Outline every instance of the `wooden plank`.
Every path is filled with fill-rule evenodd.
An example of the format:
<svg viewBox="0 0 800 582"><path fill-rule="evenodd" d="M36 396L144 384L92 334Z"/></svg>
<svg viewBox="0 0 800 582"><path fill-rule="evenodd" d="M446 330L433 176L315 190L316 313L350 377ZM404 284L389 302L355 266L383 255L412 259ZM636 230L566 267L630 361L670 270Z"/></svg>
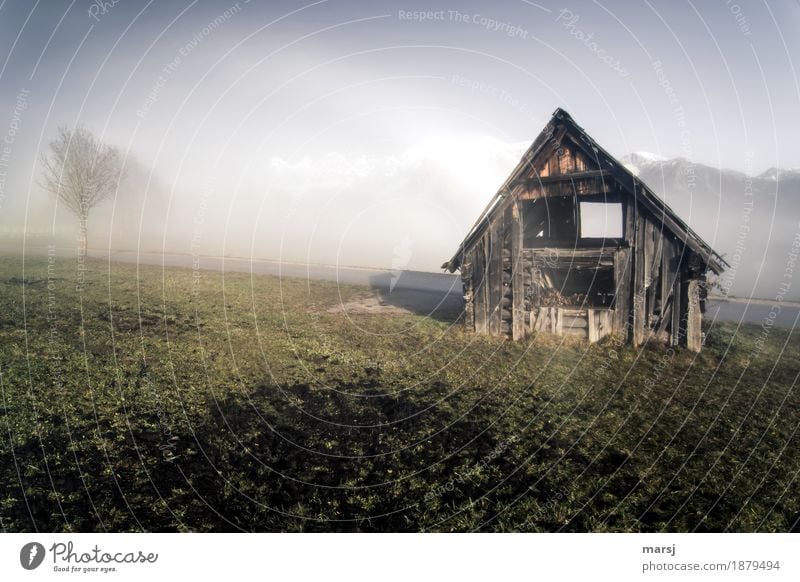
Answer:
<svg viewBox="0 0 800 582"><path fill-rule="evenodd" d="M596 311L592 309L588 309L587 315L588 329L588 339L591 344L599 340L599 329L598 315Z"/></svg>
<svg viewBox="0 0 800 582"><path fill-rule="evenodd" d="M477 333L488 333L487 285L486 284L487 275L486 268L486 235L475 245L475 254L473 270L473 299L474 321L474 328Z"/></svg>
<svg viewBox="0 0 800 582"><path fill-rule="evenodd" d="M662 310L660 322L658 326L656 331L656 335L660 337L666 330L671 320L673 296L671 292L667 300L666 304L662 304Z"/></svg>
<svg viewBox="0 0 800 582"><path fill-rule="evenodd" d="M525 188L519 193L519 198L523 200L532 200L549 197L566 196L576 194L580 197L586 196L589 197L606 194L610 196L614 193L613 183L609 181L605 181L598 179L582 179L580 180L566 180L552 181L548 183L527 182Z"/></svg>
<svg viewBox="0 0 800 582"><path fill-rule="evenodd" d="M534 170L534 177L538 176L539 177L545 177L549 176L549 165L547 160L546 159L544 163L542 166L538 171Z"/></svg>
<svg viewBox="0 0 800 582"><path fill-rule="evenodd" d="M552 265L554 258L561 257L561 262L566 266L581 264L588 266L596 266L599 261L601 265L612 266L617 250L617 248L606 246L594 248L572 248L566 249L559 247L539 247L535 249L531 249L533 262L537 265L548 264Z"/></svg>
<svg viewBox="0 0 800 582"><path fill-rule="evenodd" d="M668 298L670 297L672 288L672 278L674 274L672 271L672 262L674 255L674 246L670 237L662 237L662 252L660 280L662 305L668 302ZM665 317L662 312L662 319Z"/></svg>
<svg viewBox="0 0 800 582"><path fill-rule="evenodd" d="M649 288L652 283L652 267L654 252L654 225L652 221L648 219L645 219L644 226L644 280L645 287Z"/></svg>
<svg viewBox="0 0 800 582"><path fill-rule="evenodd" d="M700 305L700 291L701 281L696 279L688 281L687 298L686 345L688 350L700 353L702 346L702 315Z"/></svg>
<svg viewBox="0 0 800 582"><path fill-rule="evenodd" d="M491 223L489 230L489 247L487 252L488 270L487 290L488 294L488 331L490 335L497 336L501 334L501 307L503 270L502 269L502 232L503 218L502 213Z"/></svg>
<svg viewBox="0 0 800 582"><path fill-rule="evenodd" d="M537 318L536 323L536 328L535 326L536 331L543 331L545 327L547 320L547 312L546 308L538 308Z"/></svg>
<svg viewBox="0 0 800 582"><path fill-rule="evenodd" d="M601 311L602 317L602 325L600 331L600 338L605 337L613 333L613 322L614 314L612 310L605 310Z"/></svg>
<svg viewBox="0 0 800 582"><path fill-rule="evenodd" d="M652 328L655 324L655 314L656 300L659 294L660 290L661 266L663 250L663 243L662 230L654 224L652 234L653 238L651 256L649 263L649 278L650 284L647 290L647 311L646 315L648 326Z"/></svg>
<svg viewBox="0 0 800 582"><path fill-rule="evenodd" d="M624 205L624 230L623 235L630 248L620 250L615 261L616 291L615 303L616 311L615 332L622 334L626 342L632 341L633 291L634 264L635 260L634 252L636 229L637 203L635 197L629 197Z"/></svg>
<svg viewBox="0 0 800 582"><path fill-rule="evenodd" d="M462 285L464 304L464 325L469 330L474 331L474 306L473 299L474 295L473 282L473 275L472 270L474 262L475 251L474 250L469 253L468 259L463 262L461 266L461 271Z"/></svg>
<svg viewBox="0 0 800 582"><path fill-rule="evenodd" d="M654 229L654 242L653 265L651 272L654 281L660 281L660 269L663 255L664 241L664 232L663 225L660 229L657 225Z"/></svg>
<svg viewBox="0 0 800 582"><path fill-rule="evenodd" d="M663 333L668 331L671 324L674 301L673 286L675 275L675 246L671 236L666 236L661 239L662 245L660 272L660 279L661 307L660 320L657 331L659 336Z"/></svg>
<svg viewBox="0 0 800 582"><path fill-rule="evenodd" d="M576 172L582 172L587 170L589 166L586 161L586 159L582 152L576 149L575 153L576 167Z"/></svg>
<svg viewBox="0 0 800 582"><path fill-rule="evenodd" d="M503 221L500 235L502 239L501 261L502 265L502 283L500 291L501 295L501 334L513 338L513 271L512 267L513 261L512 247L513 229L513 214L514 200L512 199L510 204L505 207L503 214Z"/></svg>
<svg viewBox="0 0 800 582"><path fill-rule="evenodd" d="M588 332L587 328L565 328L561 335L573 337L583 339L588 339Z"/></svg>
<svg viewBox="0 0 800 582"><path fill-rule="evenodd" d="M601 178L607 181L612 178L612 173L606 170L589 170L591 171L574 172L565 174L550 176L541 176L537 178L533 178L531 181L534 185L537 183L545 184L563 182L571 182L575 180L586 179L594 179Z"/></svg>
<svg viewBox="0 0 800 582"><path fill-rule="evenodd" d="M559 169L560 173L565 174L572 172L574 172L574 161L569 147L562 147L562 154L559 158Z"/></svg>
<svg viewBox="0 0 800 582"><path fill-rule="evenodd" d="M556 310L556 317L555 334L559 336L563 335L563 329L562 312L563 310L559 308L555 308Z"/></svg>
<svg viewBox="0 0 800 582"><path fill-rule="evenodd" d="M629 246L632 247L635 245L635 240L637 209L637 203L635 197L633 198L629 198L624 205L624 230L623 235Z"/></svg>
<svg viewBox="0 0 800 582"><path fill-rule="evenodd" d="M562 318L562 324L564 328L588 328L589 325L587 316L572 316L564 315Z"/></svg>
<svg viewBox="0 0 800 582"><path fill-rule="evenodd" d="M673 304L673 289L672 284L674 275L672 266L673 260L674 246L670 236L661 238L662 246L659 283L661 296L661 306L660 321L656 332L658 336L667 331L670 324Z"/></svg>
<svg viewBox="0 0 800 582"><path fill-rule="evenodd" d="M673 279L672 298L672 310L670 338L671 345L679 345L682 337L681 327L684 299L681 292L682 288L682 270L676 268ZM677 261L677 257L673 260Z"/></svg>
<svg viewBox="0 0 800 582"><path fill-rule="evenodd" d="M559 167L558 158L557 154L553 153L550 157L548 161L548 169L550 175L554 175L559 174Z"/></svg>
<svg viewBox="0 0 800 582"><path fill-rule="evenodd" d="M598 309L594 311L594 315L596 330L596 339L593 341L598 341L610 333L610 329L612 324L613 312L606 309Z"/></svg>
<svg viewBox="0 0 800 582"><path fill-rule="evenodd" d="M587 312L586 309L565 307L562 307L561 309L563 316L576 317L585 317Z"/></svg>
<svg viewBox="0 0 800 582"><path fill-rule="evenodd" d="M652 292L655 288L653 280L653 268L655 239L654 234L654 224L652 220L646 218L645 222L644 237L644 287L643 306L644 310L643 317L644 322L645 338L649 335L652 320L651 316L654 309L653 301L654 295Z"/></svg>
<svg viewBox="0 0 800 582"><path fill-rule="evenodd" d="M554 307L549 307L549 317L550 329L551 333L556 334L557 332L557 309Z"/></svg>
<svg viewBox="0 0 800 582"><path fill-rule="evenodd" d="M627 342L628 337L628 326L631 313L630 301L631 287L630 283L632 269L631 260L631 253L630 249L621 249L616 252L614 264L615 280L614 320L613 327L613 331L624 335Z"/></svg>
<svg viewBox="0 0 800 582"><path fill-rule="evenodd" d="M542 273L539 266L536 265L535 261L532 257L531 262L531 306L539 306L541 302L542 278L543 280Z"/></svg>
<svg viewBox="0 0 800 582"><path fill-rule="evenodd" d="M645 250L645 236L646 220L642 213L637 213L635 233L634 264L633 293L633 345L638 346L644 342L645 316L645 265L646 261Z"/></svg>
<svg viewBox="0 0 800 582"><path fill-rule="evenodd" d="M516 340L523 339L526 335L524 321L525 308L524 303L524 272L523 249L523 225L520 204L517 200L511 207L511 235L512 303L512 338Z"/></svg>

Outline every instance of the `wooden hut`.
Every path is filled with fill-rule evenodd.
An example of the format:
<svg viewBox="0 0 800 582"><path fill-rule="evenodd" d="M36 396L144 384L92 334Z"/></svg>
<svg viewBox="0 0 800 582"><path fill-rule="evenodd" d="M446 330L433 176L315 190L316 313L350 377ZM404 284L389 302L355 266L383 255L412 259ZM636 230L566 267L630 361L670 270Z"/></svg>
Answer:
<svg viewBox="0 0 800 582"><path fill-rule="evenodd" d="M597 144L565 111L559 108L483 212L444 269L461 272L464 293L466 326L476 332L521 339L535 331L580 337L594 342L611 333L623 334L626 340L637 346L654 337L699 352L704 341L701 326L708 272L719 274L728 264L627 168Z"/></svg>

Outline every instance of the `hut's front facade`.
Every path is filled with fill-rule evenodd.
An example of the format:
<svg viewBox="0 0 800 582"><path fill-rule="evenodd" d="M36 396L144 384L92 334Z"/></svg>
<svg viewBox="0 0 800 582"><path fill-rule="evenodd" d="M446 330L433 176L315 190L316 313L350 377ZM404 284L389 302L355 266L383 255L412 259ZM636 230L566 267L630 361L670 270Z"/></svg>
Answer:
<svg viewBox="0 0 800 582"><path fill-rule="evenodd" d="M727 264L694 232L668 206L599 145L562 110L558 109L482 214L456 252L442 268L461 271L465 303L465 324L475 332L521 339L536 331L575 336L594 342L611 333L619 333L636 346L654 336L699 352L703 341L701 326L708 272L719 274Z"/></svg>

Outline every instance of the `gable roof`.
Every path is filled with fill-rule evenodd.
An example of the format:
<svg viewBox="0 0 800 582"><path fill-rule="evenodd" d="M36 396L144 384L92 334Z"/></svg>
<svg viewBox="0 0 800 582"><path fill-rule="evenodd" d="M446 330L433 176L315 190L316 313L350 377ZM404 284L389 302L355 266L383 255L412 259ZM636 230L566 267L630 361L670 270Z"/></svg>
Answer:
<svg viewBox="0 0 800 582"><path fill-rule="evenodd" d="M485 208L466 236L453 257L441 267L451 272L460 268L462 257L480 238L489 224L496 208L518 188L527 182L526 178L534 161L546 150L546 146L553 140L557 127L561 126L579 148L603 170L607 171L613 180L621 184L637 202L663 222L664 228L669 231L696 253L701 256L711 270L719 275L729 264L696 233L657 195L643 182L615 158L595 142L583 128L579 126L565 110L557 107L551 119L522 157L520 161Z"/></svg>

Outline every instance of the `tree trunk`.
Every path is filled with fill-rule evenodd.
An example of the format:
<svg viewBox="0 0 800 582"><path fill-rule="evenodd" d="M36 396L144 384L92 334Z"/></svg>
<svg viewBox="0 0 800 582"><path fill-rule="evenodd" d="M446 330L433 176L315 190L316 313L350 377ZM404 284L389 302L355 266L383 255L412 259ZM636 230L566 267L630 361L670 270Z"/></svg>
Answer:
<svg viewBox="0 0 800 582"><path fill-rule="evenodd" d="M79 218L79 233L78 238L79 246L78 250L80 259L85 259L87 255L88 247L88 214Z"/></svg>

